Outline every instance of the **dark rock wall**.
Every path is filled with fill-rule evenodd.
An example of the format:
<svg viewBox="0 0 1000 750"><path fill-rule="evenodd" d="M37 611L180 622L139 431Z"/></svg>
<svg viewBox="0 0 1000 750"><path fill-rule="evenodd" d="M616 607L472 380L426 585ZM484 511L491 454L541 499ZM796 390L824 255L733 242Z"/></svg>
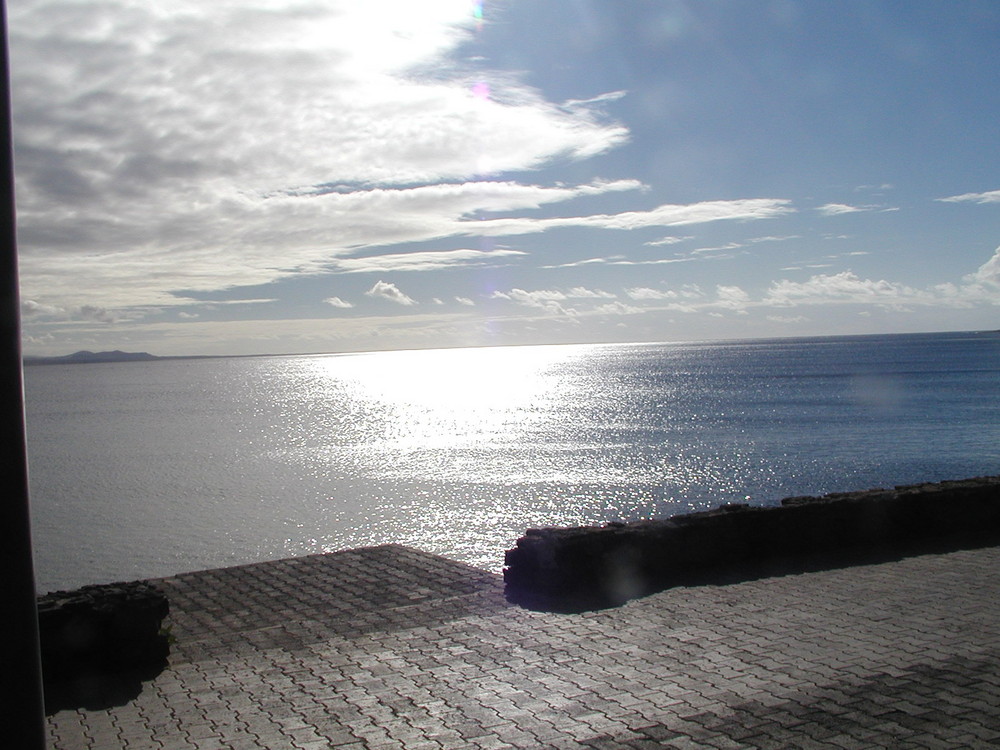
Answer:
<svg viewBox="0 0 1000 750"><path fill-rule="evenodd" d="M884 559L955 547L1000 543L1000 477L982 477L965 480L808 497L787 498L778 506L727 505L711 511L682 515L663 520L592 527L529 529L506 554L504 575L509 600L538 609L577 610L610 606L665 588L745 573L749 577L789 571L789 560L807 566Z"/></svg>
<svg viewBox="0 0 1000 750"><path fill-rule="evenodd" d="M91 708L105 707L138 694L143 680L151 679L166 666L170 640L161 626L170 609L166 596L153 585L140 582L88 586L69 592L54 592L38 598L38 608L41 657L47 712L80 706Z"/></svg>

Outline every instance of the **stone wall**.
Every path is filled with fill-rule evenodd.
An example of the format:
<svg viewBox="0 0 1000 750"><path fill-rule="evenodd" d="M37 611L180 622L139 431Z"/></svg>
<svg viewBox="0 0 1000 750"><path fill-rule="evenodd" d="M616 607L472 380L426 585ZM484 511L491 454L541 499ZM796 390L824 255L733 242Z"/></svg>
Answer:
<svg viewBox="0 0 1000 750"><path fill-rule="evenodd" d="M846 564L852 560L877 560L950 548L1000 543L1000 477L981 478L812 497L789 497L776 506L726 505L714 510L628 524L612 523L602 527L529 529L506 554L504 574L508 600L531 608L574 611L617 605L629 599L676 585L690 584L729 575L749 577L787 571L789 561L802 565Z"/></svg>
<svg viewBox="0 0 1000 750"><path fill-rule="evenodd" d="M151 679L166 666L169 649L168 636L162 631L162 624L169 611L169 605L165 595L154 586L143 582L86 586L75 591L50 593L38 598L40 645L47 711L80 706L99 707L138 694L142 680Z"/></svg>

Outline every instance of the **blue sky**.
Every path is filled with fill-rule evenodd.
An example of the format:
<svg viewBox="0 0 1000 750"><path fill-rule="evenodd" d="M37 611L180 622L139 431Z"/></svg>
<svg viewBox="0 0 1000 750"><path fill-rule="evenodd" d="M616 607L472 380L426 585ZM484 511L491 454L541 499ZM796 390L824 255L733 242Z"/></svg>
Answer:
<svg viewBox="0 0 1000 750"><path fill-rule="evenodd" d="M750 2L595 0L241 2L16 0L10 11L24 346L29 355L116 348L168 355L280 353L575 342L654 341L1000 328L1000 58L1000 6L994 2Z"/></svg>

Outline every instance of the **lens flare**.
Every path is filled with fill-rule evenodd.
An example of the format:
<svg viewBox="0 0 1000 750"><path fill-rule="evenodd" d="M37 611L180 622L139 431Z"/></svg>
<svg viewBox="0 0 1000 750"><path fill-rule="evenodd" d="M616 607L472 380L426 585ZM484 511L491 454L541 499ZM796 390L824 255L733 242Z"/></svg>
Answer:
<svg viewBox="0 0 1000 750"><path fill-rule="evenodd" d="M488 83L484 81L477 81L472 87L473 96L477 99L483 101L489 101L490 97L490 87Z"/></svg>

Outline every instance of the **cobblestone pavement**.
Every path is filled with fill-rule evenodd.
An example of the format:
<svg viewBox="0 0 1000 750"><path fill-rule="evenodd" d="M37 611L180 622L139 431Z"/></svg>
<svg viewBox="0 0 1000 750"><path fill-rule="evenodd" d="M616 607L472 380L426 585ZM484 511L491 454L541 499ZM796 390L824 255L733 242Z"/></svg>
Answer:
<svg viewBox="0 0 1000 750"><path fill-rule="evenodd" d="M554 747L558 748L763 747L827 748L1000 747L1000 548L960 551L892 562L717 585L673 589L609 610L568 615L526 611L506 603L498 576L400 546L392 545L181 575L159 581L171 598L174 644L169 667L123 705L103 710L63 710L48 718L50 745L55 748L297 749Z"/></svg>

